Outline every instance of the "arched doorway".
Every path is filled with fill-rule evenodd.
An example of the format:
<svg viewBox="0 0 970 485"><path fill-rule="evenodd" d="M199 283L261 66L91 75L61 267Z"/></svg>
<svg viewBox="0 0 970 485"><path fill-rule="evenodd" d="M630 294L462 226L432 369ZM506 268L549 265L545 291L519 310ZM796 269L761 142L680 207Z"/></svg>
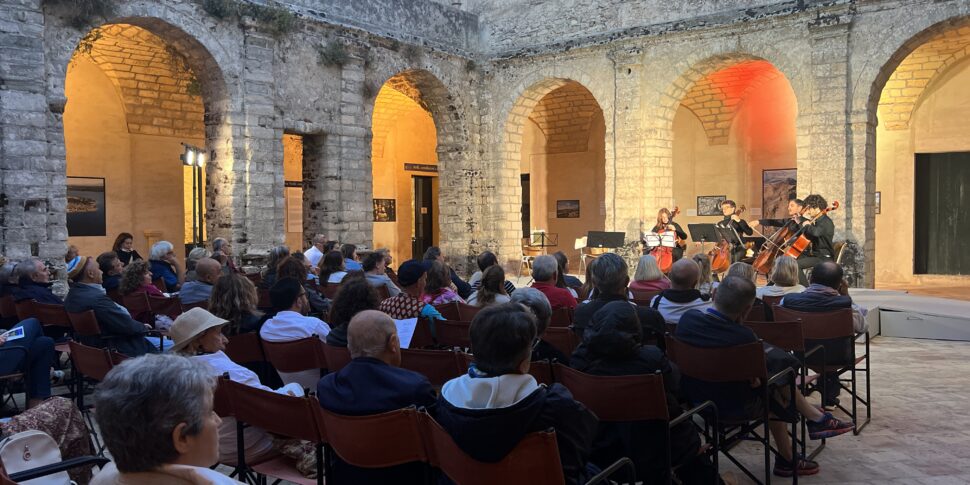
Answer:
<svg viewBox="0 0 970 485"><path fill-rule="evenodd" d="M68 181L68 243L78 246L82 254L96 255L110 249L115 236L122 232L133 233L136 249L147 258L150 245L163 238L178 246L204 237L205 171L198 167L198 161L208 161L202 92L203 83L193 70L187 57L174 45L146 28L127 23L114 23L95 28L81 40L68 66L65 83L66 104L63 119ZM186 145L199 149L191 155L192 167L185 164Z"/></svg>
<svg viewBox="0 0 970 485"><path fill-rule="evenodd" d="M690 223L715 223L722 218L717 198L727 198L747 207L744 219L787 218L787 201L796 194L796 127L797 105L794 91L784 74L768 61L750 56L706 61L688 76L692 81L682 93L671 127L673 184L671 210L676 206L682 210L677 219L686 232ZM646 231L654 225L657 207L647 211L644 222ZM690 244L686 255L701 251L700 245Z"/></svg>
<svg viewBox="0 0 970 485"><path fill-rule="evenodd" d="M966 88L970 83L970 19L953 19L928 29L906 43L883 69L874 89L870 110L875 109L878 121L875 131L876 194L875 237L875 281L877 286L917 286L922 284L967 285L970 263L965 242L970 235L970 214L966 209L970 201L970 94Z"/></svg>

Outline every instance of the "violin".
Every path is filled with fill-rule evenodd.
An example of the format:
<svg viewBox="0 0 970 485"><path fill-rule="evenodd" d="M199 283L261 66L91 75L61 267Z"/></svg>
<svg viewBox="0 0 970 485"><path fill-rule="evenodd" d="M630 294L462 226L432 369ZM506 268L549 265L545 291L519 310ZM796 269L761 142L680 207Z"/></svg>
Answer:
<svg viewBox="0 0 970 485"><path fill-rule="evenodd" d="M821 211L814 217L808 221L808 224L802 226L792 238L784 252L785 255L797 258L805 251L811 243L809 239L804 234L804 229L809 224L813 224L821 217L831 211L837 210L840 206L839 201L833 201L832 206Z"/></svg>
<svg viewBox="0 0 970 485"><path fill-rule="evenodd" d="M708 253L711 260L711 268L714 273L721 273L727 271L731 263L731 259L730 242L725 239L721 239L717 246ZM735 215L740 216L747 208L742 204L735 212Z"/></svg>

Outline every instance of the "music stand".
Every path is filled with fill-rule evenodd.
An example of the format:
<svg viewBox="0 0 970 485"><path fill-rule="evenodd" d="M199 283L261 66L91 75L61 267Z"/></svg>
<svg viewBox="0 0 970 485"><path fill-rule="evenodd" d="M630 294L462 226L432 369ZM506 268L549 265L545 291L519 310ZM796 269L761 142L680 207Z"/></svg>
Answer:
<svg viewBox="0 0 970 485"><path fill-rule="evenodd" d="M688 224L691 239L696 242L700 242L702 245L707 242L719 242L718 234L715 231L715 225L711 223L703 223L699 224Z"/></svg>
<svg viewBox="0 0 970 485"><path fill-rule="evenodd" d="M626 234L622 232L589 231L587 238L587 247L594 248L606 248L615 249L623 246Z"/></svg>
<svg viewBox="0 0 970 485"><path fill-rule="evenodd" d="M720 242L722 240L726 240L734 247L743 244L738 235L736 231L731 227L723 227L715 226L714 228L717 234L716 242Z"/></svg>
<svg viewBox="0 0 970 485"><path fill-rule="evenodd" d="M554 247L558 246L558 233L547 233L543 231L531 233L530 246L540 248L545 255L547 247Z"/></svg>

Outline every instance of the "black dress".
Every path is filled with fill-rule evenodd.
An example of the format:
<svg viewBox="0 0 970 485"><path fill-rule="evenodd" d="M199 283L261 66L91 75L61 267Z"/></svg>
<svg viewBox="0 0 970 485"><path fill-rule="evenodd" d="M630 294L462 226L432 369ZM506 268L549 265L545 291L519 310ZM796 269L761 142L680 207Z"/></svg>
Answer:
<svg viewBox="0 0 970 485"><path fill-rule="evenodd" d="M116 253L119 259L125 267L132 261L141 260L145 259L135 250L128 252L118 250Z"/></svg>

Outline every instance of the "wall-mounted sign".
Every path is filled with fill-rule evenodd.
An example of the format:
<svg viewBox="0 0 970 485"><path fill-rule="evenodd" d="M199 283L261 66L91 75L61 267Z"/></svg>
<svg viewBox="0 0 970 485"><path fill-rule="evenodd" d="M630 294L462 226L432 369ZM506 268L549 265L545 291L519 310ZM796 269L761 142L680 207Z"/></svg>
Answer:
<svg viewBox="0 0 970 485"><path fill-rule="evenodd" d="M404 166L405 171L431 172L436 173L439 171L437 165L425 164L405 163Z"/></svg>
<svg viewBox="0 0 970 485"><path fill-rule="evenodd" d="M285 181L284 184L285 187L302 188L303 188L303 182L301 181Z"/></svg>

